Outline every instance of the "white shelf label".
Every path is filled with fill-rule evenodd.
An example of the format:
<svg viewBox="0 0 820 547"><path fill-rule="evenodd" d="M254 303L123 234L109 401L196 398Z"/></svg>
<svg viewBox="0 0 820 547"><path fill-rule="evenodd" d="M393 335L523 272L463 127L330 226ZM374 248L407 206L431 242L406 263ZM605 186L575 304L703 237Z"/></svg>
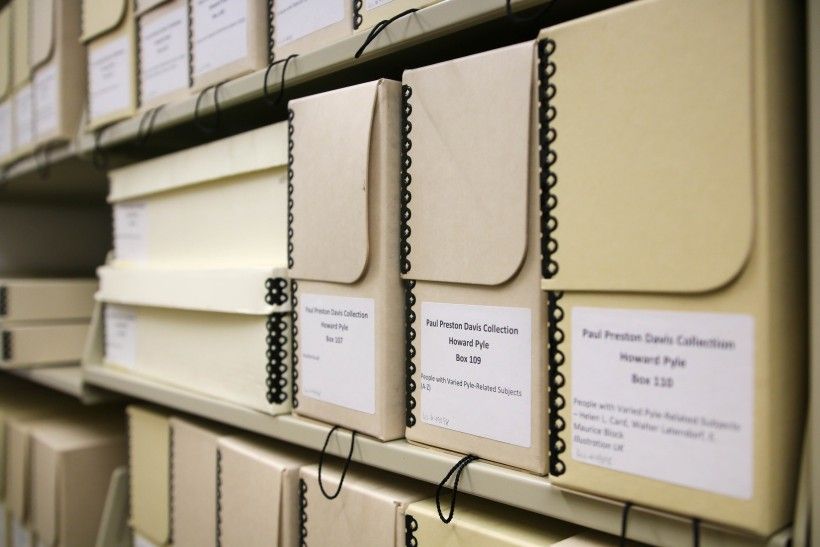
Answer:
<svg viewBox="0 0 820 547"><path fill-rule="evenodd" d="M572 457L580 462L737 498L750 499L753 493L754 333L753 317L746 315L633 310L574 307L571 315L572 365L571 414Z"/></svg>
<svg viewBox="0 0 820 547"><path fill-rule="evenodd" d="M142 102L146 103L157 97L189 87L189 66L188 17L186 4L140 25L140 71Z"/></svg>
<svg viewBox="0 0 820 547"><path fill-rule="evenodd" d="M532 312L527 308L484 306L421 302L420 357L421 420L425 423L524 447L531 447L532 327Z"/></svg>
<svg viewBox="0 0 820 547"><path fill-rule="evenodd" d="M60 112L58 85L58 67L56 62L53 62L35 72L34 79L34 124L36 128L36 133L38 138L51 134L58 129Z"/></svg>
<svg viewBox="0 0 820 547"><path fill-rule="evenodd" d="M0 160L12 153L13 147L12 109L12 102L9 100L0 104Z"/></svg>
<svg viewBox="0 0 820 547"><path fill-rule="evenodd" d="M126 306L108 304L104 305L104 328L105 362L129 368L134 368L136 364L137 342L137 313L135 309Z"/></svg>
<svg viewBox="0 0 820 547"><path fill-rule="evenodd" d="M33 113L32 90L30 83L19 90L14 96L14 142L15 148L21 148L26 147L32 144L34 140L34 122Z"/></svg>
<svg viewBox="0 0 820 547"><path fill-rule="evenodd" d="M143 261L148 259L148 237L149 219L148 204L143 201L116 203L113 208L114 222L114 251L116 260L137 261Z"/></svg>
<svg viewBox="0 0 820 547"><path fill-rule="evenodd" d="M247 8L248 0L195 0L192 5L193 33L195 38L194 49L194 74L198 76L248 56L248 29Z"/></svg>
<svg viewBox="0 0 820 547"><path fill-rule="evenodd" d="M373 299L309 294L300 294L299 299L299 316L301 383L300 390L306 396L369 414L375 414L375 305Z"/></svg>
<svg viewBox="0 0 820 547"><path fill-rule="evenodd" d="M88 67L90 114L91 120L96 120L125 109L131 107L133 94L132 47L129 36L123 36L98 47L91 47L89 51Z"/></svg>
<svg viewBox="0 0 820 547"><path fill-rule="evenodd" d="M276 35L276 46L282 46L313 33L326 27L344 20L346 0L277 0L275 11L274 23Z"/></svg>

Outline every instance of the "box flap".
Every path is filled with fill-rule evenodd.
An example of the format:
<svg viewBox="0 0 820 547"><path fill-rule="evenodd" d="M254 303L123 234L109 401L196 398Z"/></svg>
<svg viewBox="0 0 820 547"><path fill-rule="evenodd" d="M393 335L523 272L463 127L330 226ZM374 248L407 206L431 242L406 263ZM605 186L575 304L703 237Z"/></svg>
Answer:
<svg viewBox="0 0 820 547"><path fill-rule="evenodd" d="M285 279L285 270L273 270L261 268L250 269L202 270L177 270L143 267L139 268L108 266L98 268L100 289L96 296L98 301L111 303L216 312L261 315L290 311L289 285Z"/></svg>
<svg viewBox="0 0 820 547"><path fill-rule="evenodd" d="M12 70L12 44L11 25L12 21L11 10L11 5L8 4L0 10L0 101L4 100L9 96L11 88Z"/></svg>
<svg viewBox="0 0 820 547"><path fill-rule="evenodd" d="M129 459L131 479L130 498L131 515L130 526L159 546L169 542L170 522L170 424L168 414L132 405L126 409L129 420Z"/></svg>
<svg viewBox="0 0 820 547"><path fill-rule="evenodd" d="M162 4L170 2L172 0L135 0L135 15L139 16L157 7Z"/></svg>
<svg viewBox="0 0 820 547"><path fill-rule="evenodd" d="M12 81L12 88L15 90L29 81L31 72L30 57L30 36L29 27L30 21L29 0L12 0L11 4L12 16L12 27L11 31L12 39L11 59Z"/></svg>
<svg viewBox="0 0 820 547"><path fill-rule="evenodd" d="M369 251L368 230L368 188L370 140L380 80L291 101L289 107L293 113L291 143L292 160L291 261L290 273L293 278L345 283L353 283L361 277L367 265Z"/></svg>
<svg viewBox="0 0 820 547"><path fill-rule="evenodd" d="M754 203L751 3L731 0L658 1L627 5L602 15L588 17L541 31L555 45L547 60L556 67L548 82L556 88L548 106L555 109L555 138L549 147L555 155L552 217L557 224L550 236L558 246L551 256L558 271L542 285L551 290L670 292L697 292L715 289L731 281L745 265L752 246L754 229Z"/></svg>
<svg viewBox="0 0 820 547"><path fill-rule="evenodd" d="M530 181L530 138L534 43L527 42L403 73L403 83L410 87L408 137L412 145L408 153L412 163L409 169L410 216L409 259L411 266L408 278L430 281L494 285L507 281L518 271L526 254L528 185Z"/></svg>
<svg viewBox="0 0 820 547"><path fill-rule="evenodd" d="M31 500L33 529L42 545L50 547L58 545L59 516L59 488L60 480L63 470L58 453L39 443L34 442L32 449L32 493Z"/></svg>
<svg viewBox="0 0 820 547"><path fill-rule="evenodd" d="M108 201L114 203L135 198L246 173L256 172L287 165L287 124L282 122L261 128L121 168L109 172L111 184Z"/></svg>
<svg viewBox="0 0 820 547"><path fill-rule="evenodd" d="M7 455L5 472L6 476L6 503L11 514L18 520L25 524L28 517L27 512L28 508L27 497L30 474L30 438L28 430L28 424L24 421L6 422L6 445Z"/></svg>
<svg viewBox="0 0 820 547"><path fill-rule="evenodd" d="M31 26L30 55L32 70L36 69L50 60L53 54L55 45L55 13L56 9L55 2L58 0L30 0Z"/></svg>
<svg viewBox="0 0 820 547"><path fill-rule="evenodd" d="M126 14L129 0L82 0L82 33L81 42L87 42L94 38L110 31L114 29L121 24Z"/></svg>

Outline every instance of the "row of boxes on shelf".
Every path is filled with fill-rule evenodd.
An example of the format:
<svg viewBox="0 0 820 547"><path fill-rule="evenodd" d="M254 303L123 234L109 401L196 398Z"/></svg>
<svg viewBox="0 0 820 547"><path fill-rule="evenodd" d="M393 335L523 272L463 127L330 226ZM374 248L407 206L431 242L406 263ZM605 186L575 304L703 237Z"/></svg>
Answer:
<svg viewBox="0 0 820 547"><path fill-rule="evenodd" d="M441 523L434 499L429 499L434 487L404 477L353 464L343 476L339 462L325 462L319 470L316 453L190 418L171 416L161 409L132 406L128 408L131 483L130 520L136 545L144 547L171 545L222 546L376 545L400 547L422 545L474 546L479 545L583 545L592 547L615 544L614 538L538 515L462 495L458 499L457 513L450 523ZM324 492L334 492L340 487L338 497L330 499Z"/></svg>
<svg viewBox="0 0 820 547"><path fill-rule="evenodd" d="M75 400L48 390L5 376L0 381L0 545L14 547L86 547L95 543L113 470L127 465L127 441L124 414L121 406L84 407Z"/></svg>
<svg viewBox="0 0 820 547"><path fill-rule="evenodd" d="M114 209L114 258L99 270L104 329L86 362L116 368L275 415L292 411L384 440L401 438L545 475L555 484L769 535L790 520L805 405L805 288L801 204L800 80L793 32L800 21L791 6L772 1L730 0L643 0L543 30L538 40L404 72L402 82L381 80L291 101L289 121L111 172L110 200Z"/></svg>
<svg viewBox="0 0 820 547"><path fill-rule="evenodd" d="M265 2L253 0L225 0L220 2L176 0L13 0L0 11L0 161L13 161L50 142L70 140L77 133L87 103L87 124L93 129L186 96L191 92L262 69L275 60L320 49L408 9L425 7L437 0L280 0Z"/></svg>

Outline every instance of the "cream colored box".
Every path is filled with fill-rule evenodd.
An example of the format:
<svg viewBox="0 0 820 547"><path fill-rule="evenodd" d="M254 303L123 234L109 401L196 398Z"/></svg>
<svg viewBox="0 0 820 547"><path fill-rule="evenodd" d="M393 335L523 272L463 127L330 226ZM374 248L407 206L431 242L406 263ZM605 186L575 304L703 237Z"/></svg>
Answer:
<svg viewBox="0 0 820 547"><path fill-rule="evenodd" d="M93 310L94 294L97 288L97 283L95 279L16 278L0 279L0 318L4 321L43 321L90 319Z"/></svg>
<svg viewBox="0 0 820 547"><path fill-rule="evenodd" d="M268 7L272 2L263 2L252 0L225 0L217 3L207 0L190 0L191 15L192 63L193 87L197 90L235 78L265 67L269 58Z"/></svg>
<svg viewBox="0 0 820 547"><path fill-rule="evenodd" d="M530 547L552 545L563 545L563 541L576 535L584 529L572 524L463 494L458 497L453 520L446 524L441 521L437 510L435 498L427 499L410 504L406 509L405 526L408 540L407 545L439 545L473 547ZM610 542L601 545L614 545L617 538L611 538Z"/></svg>
<svg viewBox="0 0 820 547"><path fill-rule="evenodd" d="M128 419L130 490L130 526L136 533L157 545L170 545L171 522L170 501L171 432L170 416L166 411L154 407L129 405L126 410Z"/></svg>
<svg viewBox="0 0 820 547"><path fill-rule="evenodd" d="M107 266L99 269L100 289L96 299L103 304L94 326L94 337L84 362L109 366L197 393L271 414L290 412L290 345L288 340L290 308L287 283L283 276L285 270L245 269L219 270L176 270L157 268L119 268Z"/></svg>
<svg viewBox="0 0 820 547"><path fill-rule="evenodd" d="M54 141L68 141L77 134L86 100L86 56L80 40L81 30L81 2L60 0L30 0L30 56L32 71L32 93L34 128L34 140L40 145Z"/></svg>
<svg viewBox="0 0 820 547"><path fill-rule="evenodd" d="M274 38L273 43L274 59L282 60L293 54L304 55L332 45L351 35L353 30L353 0L277 0L272 3L273 13L271 17L271 32Z"/></svg>
<svg viewBox="0 0 820 547"><path fill-rule="evenodd" d="M292 134L291 160L290 261L289 275L294 286L294 338L297 342L296 364L299 380L294 407L299 414L333 423L385 440L401 438L404 432L404 401L403 292L398 269L398 178L399 103L400 83L389 80L380 80L289 102Z"/></svg>
<svg viewBox="0 0 820 547"><path fill-rule="evenodd" d="M12 157L16 159L33 151L35 146L34 108L31 75L32 77L30 50L31 39L30 26L30 7L29 0L12 0L10 4L11 12L11 34L12 38L11 61L11 70L12 78L11 85L13 106L12 111L13 142Z"/></svg>
<svg viewBox="0 0 820 547"><path fill-rule="evenodd" d="M401 268L407 291L407 439L463 453L541 474L547 472L546 297L540 290L539 204L537 158L530 154L530 142L535 136L534 81L535 43L527 42L403 73L403 107L401 175Z"/></svg>
<svg viewBox="0 0 820 547"><path fill-rule="evenodd" d="M279 123L112 171L110 175L111 185L108 199L114 210L114 266L156 266L164 268L191 269L275 268L286 265L287 244L287 124Z"/></svg>
<svg viewBox="0 0 820 547"><path fill-rule="evenodd" d="M203 547L217 547L218 543L218 441L230 433L230 429L215 424L172 417L171 422L173 440L171 461L173 480L171 486L172 492L173 544Z"/></svg>
<svg viewBox="0 0 820 547"><path fill-rule="evenodd" d="M86 46L87 51L88 91L88 124L90 129L94 129L131 116L137 111L137 39L135 26L133 1L129 0L82 0L82 41Z"/></svg>
<svg viewBox="0 0 820 547"><path fill-rule="evenodd" d="M299 543L300 515L299 506L299 468L315 460L315 453L289 445L244 436L221 438L218 443L219 526L220 538L219 544L225 547L262 547L270 545L285 547L298 547Z"/></svg>
<svg viewBox="0 0 820 547"><path fill-rule="evenodd" d="M551 407L552 483L727 525L766 536L790 522L805 414L806 353L803 118L799 31L802 22L796 3L743 0L696 1L645 0L543 30L539 47L541 131L539 141L543 163L545 256L543 289L549 291Z"/></svg>
<svg viewBox="0 0 820 547"><path fill-rule="evenodd" d="M410 504L426 497L432 487L401 476L351 464L338 497L332 500L326 499L320 490L317 465L303 467L300 472L301 545L371 545L399 547L405 546L405 511ZM341 465L326 463L322 470L322 483L327 492L335 492L339 481Z"/></svg>
<svg viewBox="0 0 820 547"><path fill-rule="evenodd" d="M407 10L414 9L421 9L441 1L439 0L353 0L353 29L360 32L368 31L380 21L389 19Z"/></svg>
<svg viewBox="0 0 820 547"><path fill-rule="evenodd" d="M88 320L26 322L3 321L0 325L0 359L0 368L8 369L80 363L89 326Z"/></svg>
<svg viewBox="0 0 820 547"><path fill-rule="evenodd" d="M138 46L139 107L145 110L186 97L191 85L191 51L189 2L185 0L143 0L137 2L135 12Z"/></svg>
<svg viewBox="0 0 820 547"><path fill-rule="evenodd" d="M11 98L12 80L12 23L11 4L7 4L0 11L0 62L0 99L0 162L7 162L13 151L13 102Z"/></svg>

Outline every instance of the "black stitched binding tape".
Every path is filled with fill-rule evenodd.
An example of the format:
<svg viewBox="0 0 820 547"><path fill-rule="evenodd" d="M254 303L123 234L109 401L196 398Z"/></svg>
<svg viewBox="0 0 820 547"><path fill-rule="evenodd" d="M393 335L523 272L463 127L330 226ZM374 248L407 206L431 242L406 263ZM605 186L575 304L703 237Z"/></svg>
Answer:
<svg viewBox="0 0 820 547"><path fill-rule="evenodd" d="M418 541L416 537L415 538L415 533L418 529L418 523L416 519L410 514L405 514L405 547L418 547Z"/></svg>
<svg viewBox="0 0 820 547"><path fill-rule="evenodd" d="M222 489L223 485L222 474L222 455L221 450L217 450L216 469L216 543L217 547L221 547L222 543Z"/></svg>
<svg viewBox="0 0 820 547"><path fill-rule="evenodd" d="M288 111L288 170L287 174L288 184L288 214L287 218L288 228L287 232L288 238L287 253L288 251L288 267L292 269L294 264L293 253L293 208L294 204L293 197L293 178L294 174L293 167L294 155L293 157L294 143L293 137L294 131L294 111L290 108Z"/></svg>
<svg viewBox="0 0 820 547"><path fill-rule="evenodd" d="M175 453L175 435L174 428L170 426L169 431L169 519L168 523L169 527L169 536L168 544L174 544L174 499L175 477L174 469Z"/></svg>
<svg viewBox="0 0 820 547"><path fill-rule="evenodd" d="M194 77L194 46L193 31L194 27L193 14L193 0L188 0L187 12L188 14L188 79L189 87L193 87L194 83L193 81Z"/></svg>
<svg viewBox="0 0 820 547"><path fill-rule="evenodd" d="M291 373L292 407L296 408L299 404L297 396L298 392L298 342L297 338L298 332L298 285L295 280L291 280L291 305L292 309L291 314Z"/></svg>
<svg viewBox="0 0 820 547"><path fill-rule="evenodd" d="M303 479L299 479L299 501L300 517L299 540L301 547L307 547L307 538L308 532L306 527L308 518L307 513L307 497L306 499L307 487L306 483Z"/></svg>
<svg viewBox="0 0 820 547"><path fill-rule="evenodd" d="M558 133L553 125L557 112L552 102L556 94L556 86L552 80L557 67L551 56L557 47L555 41L548 38L538 44L539 145L541 228L542 276L546 279L553 278L560 268L554 256L559 247L554 235L558 223L554 212L558 202L554 189L557 183L557 176L553 168L558 158L554 148ZM549 395L549 450L550 475L560 476L566 471L565 464L561 457L566 448L562 435L566 427L565 421L560 415L565 406L565 399L560 393L566 381L561 369L566 358L560 347L565 337L560 325L564 317L564 311L559 302L564 293L550 290L547 294L547 343Z"/></svg>
<svg viewBox="0 0 820 547"><path fill-rule="evenodd" d="M353 29L355 30L359 29L363 21L363 18L361 14L361 10L363 5L363 0L353 0Z"/></svg>
<svg viewBox="0 0 820 547"><path fill-rule="evenodd" d="M405 304L405 356L406 390L406 427L412 427L416 424L416 418L414 412L417 403L414 394L417 386L413 377L416 371L415 361L416 351L414 343L416 332L413 326L416 318L414 307L416 299L413 289L415 286L415 281L411 280L404 280Z"/></svg>
<svg viewBox="0 0 820 547"><path fill-rule="evenodd" d="M412 94L412 88L407 85L402 85L402 99L400 147L400 188L401 192L400 219L400 271L404 274L410 273L411 265L409 258L411 248L409 241L411 230L409 223L411 216L410 204L412 197L410 186L412 179L409 170L412 163L410 152L412 145L409 135L412 130L412 124L409 118L412 111L412 106L409 101Z"/></svg>
<svg viewBox="0 0 820 547"><path fill-rule="evenodd" d="M275 60L274 48L275 44L275 11L274 0L267 0L268 30L268 65L272 64Z"/></svg>
<svg viewBox="0 0 820 547"><path fill-rule="evenodd" d="M8 361L12 359L12 339L11 332L6 330L2 332L2 356L3 360Z"/></svg>
<svg viewBox="0 0 820 547"><path fill-rule="evenodd" d="M287 365L286 361L288 353L286 348L287 342L287 322L285 318L286 313L274 313L269 315L266 321L267 333L266 337L267 347L266 354L267 362L266 366L267 378L266 382L267 388L267 401L271 404L283 404L287 399L287 380L286 376L287 370Z"/></svg>
<svg viewBox="0 0 820 547"><path fill-rule="evenodd" d="M0 286L0 316L6 316L8 313L8 291L6 286Z"/></svg>

